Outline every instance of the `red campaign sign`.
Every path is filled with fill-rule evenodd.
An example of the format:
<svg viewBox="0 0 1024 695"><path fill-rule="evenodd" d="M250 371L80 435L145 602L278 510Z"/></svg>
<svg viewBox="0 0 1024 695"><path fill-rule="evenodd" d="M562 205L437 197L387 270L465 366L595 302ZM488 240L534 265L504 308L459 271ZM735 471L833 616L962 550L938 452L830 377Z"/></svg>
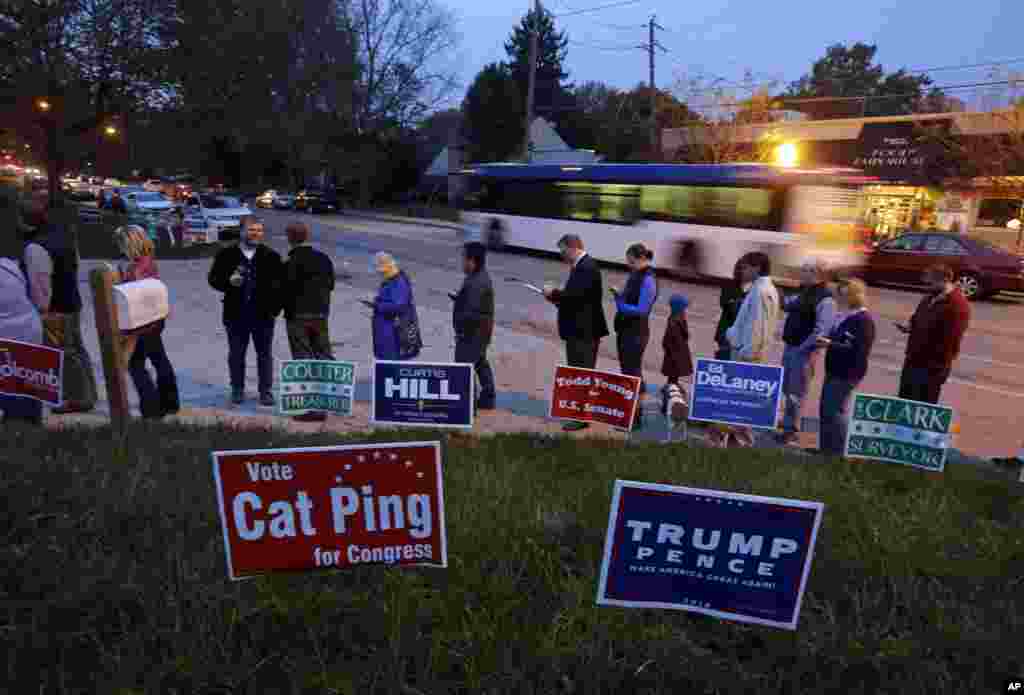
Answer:
<svg viewBox="0 0 1024 695"><path fill-rule="evenodd" d="M323 571L362 565L421 565L447 567L447 557L440 442L417 442L304 448L213 452L212 460L229 577L234 580L275 572Z"/></svg>
<svg viewBox="0 0 1024 695"><path fill-rule="evenodd" d="M640 399L641 378L581 368L557 365L552 390L549 417L559 419L602 423L627 430L632 424Z"/></svg>
<svg viewBox="0 0 1024 695"><path fill-rule="evenodd" d="M60 406L62 402L62 379L63 351L49 347L17 341L0 339L0 394L30 397L53 406Z"/></svg>

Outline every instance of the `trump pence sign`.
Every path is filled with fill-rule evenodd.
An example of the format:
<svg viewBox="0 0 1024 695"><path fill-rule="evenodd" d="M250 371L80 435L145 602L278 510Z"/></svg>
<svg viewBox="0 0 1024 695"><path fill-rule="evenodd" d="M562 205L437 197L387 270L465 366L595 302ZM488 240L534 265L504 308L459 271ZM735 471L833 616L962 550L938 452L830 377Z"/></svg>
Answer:
<svg viewBox="0 0 1024 695"><path fill-rule="evenodd" d="M62 402L62 381L63 351L49 347L12 340L0 339L0 394L32 398L52 406L60 406Z"/></svg>
<svg viewBox="0 0 1024 695"><path fill-rule="evenodd" d="M773 429L776 425L783 378L783 368L779 366L764 365L698 358L693 380L690 413L690 420L745 426L763 429Z"/></svg>
<svg viewBox="0 0 1024 695"><path fill-rule="evenodd" d="M558 365L555 372L550 405L549 417L556 419L603 423L621 429L630 429L639 405L641 378L581 368Z"/></svg>
<svg viewBox="0 0 1024 695"><path fill-rule="evenodd" d="M308 572L368 565L416 565L447 567L447 555L440 445L438 441L325 447L213 452L212 461L229 577L234 580L275 572Z"/></svg>
<svg viewBox="0 0 1024 695"><path fill-rule="evenodd" d="M597 604L627 607L680 609L726 619L787 629L796 629L824 505L820 503L620 480L615 483L597 595Z"/></svg>
<svg viewBox="0 0 1024 695"><path fill-rule="evenodd" d="M472 365L457 363L434 363L399 361L375 361L371 409L371 423L378 424L448 428L473 428L475 380Z"/></svg>

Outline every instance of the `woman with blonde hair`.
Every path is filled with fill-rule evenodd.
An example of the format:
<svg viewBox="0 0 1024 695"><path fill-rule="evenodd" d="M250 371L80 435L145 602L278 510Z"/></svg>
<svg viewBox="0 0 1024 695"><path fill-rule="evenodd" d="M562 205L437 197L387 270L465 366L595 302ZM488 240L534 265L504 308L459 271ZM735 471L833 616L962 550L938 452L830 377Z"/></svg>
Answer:
<svg viewBox="0 0 1024 695"><path fill-rule="evenodd" d="M418 356L422 345L411 282L408 277L400 268L392 255L382 252L375 255L375 266L383 281L375 298L363 302L373 310L372 332L374 357L378 360L410 360Z"/></svg>
<svg viewBox="0 0 1024 695"><path fill-rule="evenodd" d="M167 355L162 337L165 319L160 320L124 334L123 350L128 357L127 367L140 398L140 408L144 418L158 418L178 412L180 405L176 375ZM125 259L117 270L115 281L119 283L130 282L151 278L160 279L155 257L155 245L143 228L135 224L117 229L115 236ZM146 367L147 360L152 363L157 376L155 384Z"/></svg>
<svg viewBox="0 0 1024 695"><path fill-rule="evenodd" d="M860 279L850 279L840 285L841 303L846 311L836 322L828 337L818 337L818 346L827 347L825 359L825 379L822 390L819 413L820 419L819 450L825 455L842 456L845 447L847 410L852 395L867 373L869 360L876 334L875 324L867 310L866 285Z"/></svg>

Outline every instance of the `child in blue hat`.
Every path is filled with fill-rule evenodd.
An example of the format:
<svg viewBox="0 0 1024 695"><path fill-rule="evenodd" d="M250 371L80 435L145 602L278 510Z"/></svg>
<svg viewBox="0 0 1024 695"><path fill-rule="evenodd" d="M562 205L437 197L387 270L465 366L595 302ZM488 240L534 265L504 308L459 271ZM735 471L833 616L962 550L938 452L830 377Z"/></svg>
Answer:
<svg viewBox="0 0 1024 695"><path fill-rule="evenodd" d="M663 389L663 412L674 421L685 421L684 404L688 400L689 386L688 382L693 373L692 357L689 344L689 332L686 314L689 301L685 295L674 293L669 302L671 312L666 328L662 343L664 353L662 369L662 373L668 381ZM668 412L670 400L678 405L678 413L674 405L672 414ZM672 400L668 397L674 393ZM680 384L681 378L685 383Z"/></svg>

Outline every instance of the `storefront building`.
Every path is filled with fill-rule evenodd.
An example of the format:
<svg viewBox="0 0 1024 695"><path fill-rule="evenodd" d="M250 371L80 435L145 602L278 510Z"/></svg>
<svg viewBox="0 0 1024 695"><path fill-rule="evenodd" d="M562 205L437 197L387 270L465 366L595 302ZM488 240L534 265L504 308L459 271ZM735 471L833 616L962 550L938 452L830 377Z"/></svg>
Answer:
<svg viewBox="0 0 1024 695"><path fill-rule="evenodd" d="M855 167L878 181L865 187L864 224L882 239L912 228L934 228L976 233L1004 246L1016 246L1017 232L1006 229L1007 221L1024 215L1024 176L1002 178L1009 185L994 187L984 180L955 184L942 175L947 169L947 142L963 143L1006 135L1012 129L1021 128L1014 138L1024 140L1024 111L984 113L956 113L812 121L790 121L751 125L734 125L677 129L663 131L664 155L668 161L698 161L693 155L707 152L707 138L729 139L756 159L766 143L794 143L798 151L798 166L832 166Z"/></svg>

